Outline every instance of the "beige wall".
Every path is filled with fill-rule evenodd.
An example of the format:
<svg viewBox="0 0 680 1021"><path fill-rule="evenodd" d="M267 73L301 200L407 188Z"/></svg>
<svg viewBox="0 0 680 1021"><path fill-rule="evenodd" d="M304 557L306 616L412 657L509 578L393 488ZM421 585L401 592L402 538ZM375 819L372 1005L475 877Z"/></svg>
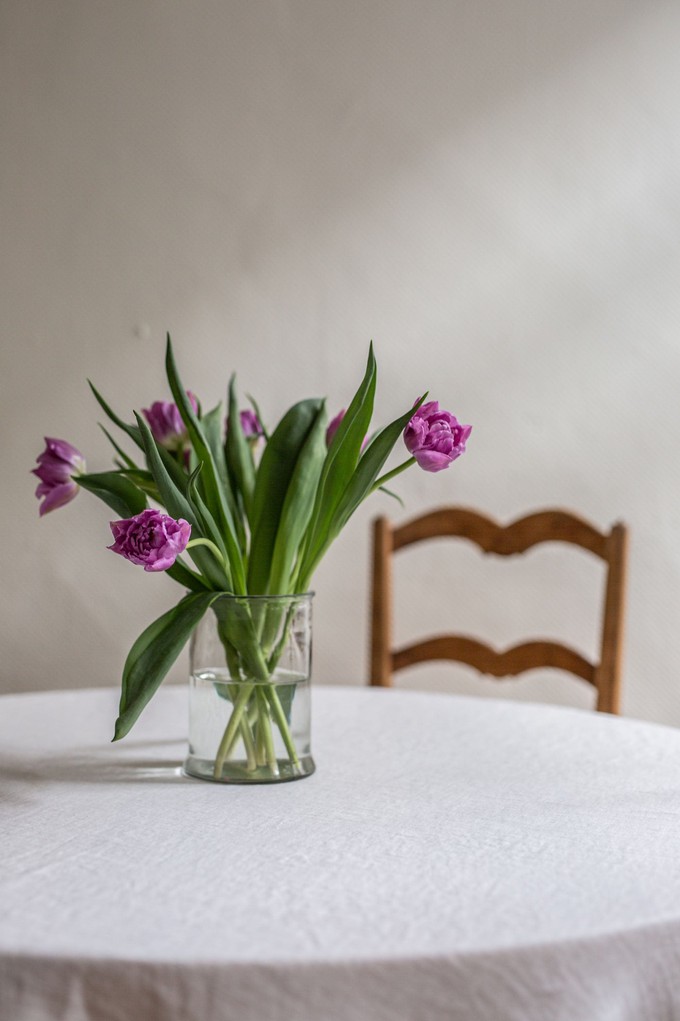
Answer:
<svg viewBox="0 0 680 1021"><path fill-rule="evenodd" d="M232 369L273 418L298 397L328 393L331 408L345 405L361 374L369 337L375 341L380 371L379 419L400 412L424 387L475 427L468 456L440 477L412 471L399 487L410 512L447 500L477 505L504 520L540 505L574 505L602 527L622 516L633 537L624 708L630 714L680 725L680 477L678 468L680 327L680 8L671 3L612 0L518 0L354 2L183 0L5 0L0 6L3 466L2 691L117 683L125 655L136 634L179 595L169 579L145 574L106 551L109 512L88 494L39 522L30 469L45 433L66 438L84 450L92 470L108 467L108 452L84 378L91 377L124 414L165 395L161 359L165 330L172 332L187 381L206 403L220 399ZM548 549L522 565L480 565L472 552L441 548L409 563L411 580L398 614L405 628L455 621L477 633L500 628L500 642L552 628L589 652L594 644L596 602L579 594L600 578L585 557L572 567ZM369 518L394 506L380 495L359 513L328 556L317 577L315 677L318 682L360 683L365 674ZM570 683L540 689L527 680L518 693L572 700ZM498 691L458 670L452 680L457 691ZM447 672L438 667L412 676L413 684L442 685ZM519 604L504 579L508 571L529 588Z"/></svg>

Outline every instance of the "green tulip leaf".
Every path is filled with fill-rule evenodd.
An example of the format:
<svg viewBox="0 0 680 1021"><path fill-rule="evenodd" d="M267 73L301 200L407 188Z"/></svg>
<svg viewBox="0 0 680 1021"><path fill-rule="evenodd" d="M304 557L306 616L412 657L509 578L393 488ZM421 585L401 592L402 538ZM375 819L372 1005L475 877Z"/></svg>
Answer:
<svg viewBox="0 0 680 1021"><path fill-rule="evenodd" d="M222 442L223 411L221 402L199 419L207 442L212 454L219 476L225 485L227 484L227 471Z"/></svg>
<svg viewBox="0 0 680 1021"><path fill-rule="evenodd" d="M223 415L221 403L200 419L207 443L212 453L219 478L221 482L232 519L237 539L241 550L245 552L246 544L246 537L233 484L228 470L223 439Z"/></svg>
<svg viewBox="0 0 680 1021"><path fill-rule="evenodd" d="M268 586L271 593L284 594L292 592L291 577L301 542L313 510L314 498L326 455L326 439L327 419L324 405L322 404L302 448L292 473L283 504L272 555L271 573Z"/></svg>
<svg viewBox="0 0 680 1021"><path fill-rule="evenodd" d="M319 551L327 546L330 526L338 505L352 478L361 454L361 448L369 428L372 415L376 385L377 368L371 343L364 377L347 410L334 436L327 453L318 487L314 509L305 543L301 574L309 576L310 572L309 565L317 563Z"/></svg>
<svg viewBox="0 0 680 1021"><path fill-rule="evenodd" d="M258 468L254 493L251 526L252 535L251 548L253 552L250 559L248 575L248 593L261 594L270 591L269 582L272 561L284 504L302 452L323 408L324 402L319 399L308 399L295 404L282 418L267 444Z"/></svg>
<svg viewBox="0 0 680 1021"><path fill-rule="evenodd" d="M231 476L234 480L241 496L246 517L250 521L252 513L253 495L255 484L255 468L251 449L242 429L236 392L235 376L233 374L229 382L228 404L228 425L225 444L227 465Z"/></svg>
<svg viewBox="0 0 680 1021"><path fill-rule="evenodd" d="M391 498L398 502L403 509L405 506L403 499L398 494L384 486L380 486L379 491L387 495Z"/></svg>
<svg viewBox="0 0 680 1021"><path fill-rule="evenodd" d="M188 595L178 604L147 627L134 644L128 655L123 671L121 701L113 740L119 740L127 734L166 676L196 625L207 610L218 597L219 593L207 592Z"/></svg>
<svg viewBox="0 0 680 1021"><path fill-rule="evenodd" d="M126 467L132 470L136 469L137 465L135 463L120 446L106 428L100 423L98 423L102 431L109 441L123 462Z"/></svg>
<svg viewBox="0 0 680 1021"><path fill-rule="evenodd" d="M158 488L154 478L150 471L138 468L132 469L124 467L121 470L121 474L132 481L143 492L157 503L162 504L162 502Z"/></svg>
<svg viewBox="0 0 680 1021"><path fill-rule="evenodd" d="M313 573L329 546L338 535L356 509L371 492L383 466L399 437L417 409L425 401L426 394L404 414L376 433L365 450L353 475L334 512L323 543L317 547L314 556L307 559L300 577L301 588L306 588Z"/></svg>
<svg viewBox="0 0 680 1021"><path fill-rule="evenodd" d="M228 555L222 536L215 522L198 489L197 480L203 467L200 462L189 479L188 496L194 512L200 525L203 536L211 540L220 551L225 562L219 566L225 575L224 591L232 592L232 580L228 566ZM192 548L192 552L196 550L198 548Z"/></svg>
<svg viewBox="0 0 680 1021"><path fill-rule="evenodd" d="M130 518L144 510L147 506L146 496L136 484L124 474L120 472L105 472L93 474L83 474L76 477L77 484L94 494L107 504L112 510L122 518Z"/></svg>
<svg viewBox="0 0 680 1021"><path fill-rule="evenodd" d="M241 547L238 541L233 518L229 507L224 485L221 481L215 460L200 423L194 412L178 373L174 358L171 341L168 334L166 356L166 370L171 390L181 416L186 426L192 446L199 461L203 462L203 471L201 477L203 493L207 506L221 531L227 553L234 589L243 595L246 591L245 572Z"/></svg>
<svg viewBox="0 0 680 1021"><path fill-rule="evenodd" d="M113 410L96 388L92 382L88 379L88 383L98 403L107 416L113 423L130 437L140 449L144 449L143 443L138 428L131 424L124 422Z"/></svg>
<svg viewBox="0 0 680 1021"><path fill-rule="evenodd" d="M160 452L161 448L153 436L149 427L143 418L136 413L136 417L142 442L150 472L156 483L162 502L170 516L176 519L183 518L193 526L197 524L185 492L186 486L179 487L168 471Z"/></svg>

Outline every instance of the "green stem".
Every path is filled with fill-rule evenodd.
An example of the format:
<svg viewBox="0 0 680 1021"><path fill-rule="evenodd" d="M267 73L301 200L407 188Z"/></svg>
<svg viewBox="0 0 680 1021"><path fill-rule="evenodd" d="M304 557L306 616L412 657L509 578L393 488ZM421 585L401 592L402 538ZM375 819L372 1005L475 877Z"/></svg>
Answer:
<svg viewBox="0 0 680 1021"><path fill-rule="evenodd" d="M411 466L416 463L416 459L411 457L394 469L377 479L371 489L372 493L383 486L392 479Z"/></svg>
<svg viewBox="0 0 680 1021"><path fill-rule="evenodd" d="M257 754L250 716L246 711L240 721L238 730L234 731L231 741L223 750L224 754L224 761L229 758L240 736L246 752L247 764L246 768L250 771L255 770L258 765ZM233 704L238 699L239 686L233 684L228 686L228 694Z"/></svg>
<svg viewBox="0 0 680 1021"><path fill-rule="evenodd" d="M269 654L267 660L267 667L270 674L273 674L276 667L288 640L290 636L289 632L296 610L296 604L292 603L288 608L278 643ZM278 630L279 620L275 629Z"/></svg>
<svg viewBox="0 0 680 1021"><path fill-rule="evenodd" d="M225 762L233 743L234 738L239 728L241 720L255 685L251 683L244 684L236 701L229 721L219 746L215 762L214 771L215 780L220 778Z"/></svg>
<svg viewBox="0 0 680 1021"><path fill-rule="evenodd" d="M228 566L226 561L222 553L216 545L210 540L206 538L197 538L189 541L186 547L187 550L200 545L205 546L212 552L222 568L226 569Z"/></svg>
<svg viewBox="0 0 680 1021"><path fill-rule="evenodd" d="M254 726L255 726L256 739L256 760L258 766L266 766L266 751L264 743L264 731L260 721L259 715L257 715Z"/></svg>
<svg viewBox="0 0 680 1021"><path fill-rule="evenodd" d="M241 736L248 758L247 769L252 770L258 766L267 766L274 777L279 775L272 725L276 724L293 769L299 769L299 758L292 734L275 685L271 679L288 637L295 607L289 606L284 617L283 605L263 606L263 613L251 614L247 607L242 607L242 615L225 615L216 603L213 609L218 620L218 630L225 652L229 672L234 680L240 679L238 684L227 684L233 708L217 753L214 770L215 779L220 779L226 761ZM275 648L268 649L282 625L282 633Z"/></svg>
<svg viewBox="0 0 680 1021"><path fill-rule="evenodd" d="M255 746L251 724L247 713L241 721L239 730L242 738L247 758L247 766L248 770L254 770L257 766ZM240 680L239 659L236 651L225 636L221 635L230 675L236 681ZM238 697L239 685L233 683L228 686L228 692L233 704ZM227 758L237 740L236 734L232 745L227 751Z"/></svg>
<svg viewBox="0 0 680 1021"><path fill-rule="evenodd" d="M279 699L275 686L271 685L266 690L266 696L270 703L272 712L292 764L296 767L299 767L299 760L296 749L288 724L287 720Z"/></svg>
<svg viewBox="0 0 680 1021"><path fill-rule="evenodd" d="M254 771L257 767L257 759L254 738L250 724L247 719L242 719L240 726L240 731L246 752L247 760L247 770Z"/></svg>
<svg viewBox="0 0 680 1021"><path fill-rule="evenodd" d="M226 751L225 760L229 756L240 734L246 752L247 762L247 769L252 772L257 766L257 761L254 738L249 718L246 712L240 722L238 731L235 734L230 746ZM238 685L229 685L229 691L233 704L237 700L239 687Z"/></svg>
<svg viewBox="0 0 680 1021"><path fill-rule="evenodd" d="M274 776L278 776L279 772L269 714L269 707L263 686L258 685L256 689L256 696L259 712L258 721L261 729L267 764Z"/></svg>

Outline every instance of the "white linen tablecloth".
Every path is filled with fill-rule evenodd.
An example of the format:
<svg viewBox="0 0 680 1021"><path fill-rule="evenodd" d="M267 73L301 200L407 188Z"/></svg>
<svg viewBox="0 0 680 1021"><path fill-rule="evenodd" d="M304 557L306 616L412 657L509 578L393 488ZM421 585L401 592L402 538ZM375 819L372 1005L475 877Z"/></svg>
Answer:
<svg viewBox="0 0 680 1021"><path fill-rule="evenodd" d="M310 778L277 786L225 786L184 778L178 769L185 752L186 690L169 686L158 694L126 740L110 745L118 694L105 690L0 697L0 1021L535 1021L647 1021L680 1019L680 732L661 726L549 706L361 688L316 688L313 695L313 751L318 771Z"/></svg>

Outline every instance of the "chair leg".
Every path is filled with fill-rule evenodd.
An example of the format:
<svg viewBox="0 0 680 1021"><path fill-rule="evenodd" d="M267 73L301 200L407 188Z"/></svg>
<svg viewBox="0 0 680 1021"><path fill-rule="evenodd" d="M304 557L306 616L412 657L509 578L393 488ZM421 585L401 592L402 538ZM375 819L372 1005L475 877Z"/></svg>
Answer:
<svg viewBox="0 0 680 1021"><path fill-rule="evenodd" d="M627 553L627 529L621 524L616 524L611 532L608 541L608 552L609 568L606 588L600 665L597 671L598 697L596 706L598 711L618 714L620 710L620 678L622 655Z"/></svg>
<svg viewBox="0 0 680 1021"><path fill-rule="evenodd" d="M391 572L392 534L390 525L386 517L380 517L373 524L373 551L372 576L370 685L389 687L392 683L391 658L392 583Z"/></svg>

